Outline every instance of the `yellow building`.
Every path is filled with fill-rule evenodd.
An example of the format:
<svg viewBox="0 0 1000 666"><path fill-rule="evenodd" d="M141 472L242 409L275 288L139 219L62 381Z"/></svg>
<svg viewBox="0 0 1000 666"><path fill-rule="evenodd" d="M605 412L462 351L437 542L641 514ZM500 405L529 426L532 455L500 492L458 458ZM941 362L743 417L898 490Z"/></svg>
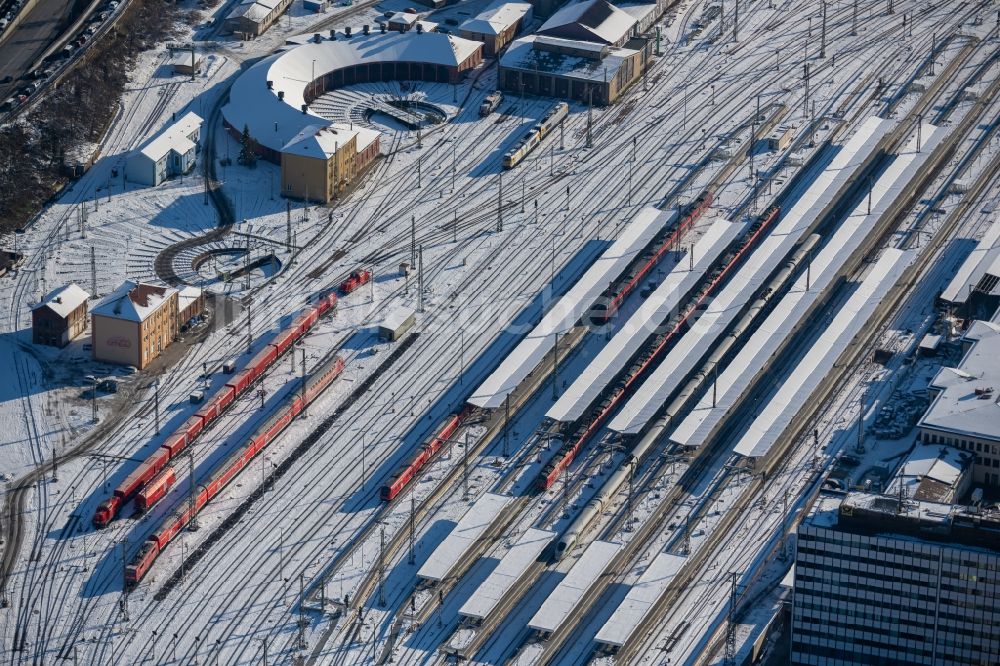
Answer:
<svg viewBox="0 0 1000 666"><path fill-rule="evenodd" d="M283 147L281 154L281 190L283 195L289 198L327 203L341 194L379 153L379 132L368 128L352 127L341 123L328 126L310 125L305 128Z"/></svg>
<svg viewBox="0 0 1000 666"><path fill-rule="evenodd" d="M105 298L91 311L92 329L92 355L97 360L146 368L177 336L178 292L173 288L152 284L127 281L114 292Z"/></svg>

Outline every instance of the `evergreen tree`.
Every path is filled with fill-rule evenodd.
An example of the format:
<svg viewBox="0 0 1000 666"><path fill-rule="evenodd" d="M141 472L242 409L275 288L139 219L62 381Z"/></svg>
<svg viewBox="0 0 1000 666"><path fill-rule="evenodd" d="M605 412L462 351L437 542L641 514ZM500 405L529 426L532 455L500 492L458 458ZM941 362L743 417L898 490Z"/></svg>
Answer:
<svg viewBox="0 0 1000 666"><path fill-rule="evenodd" d="M248 125L245 125L242 132L241 141L241 150L238 159L238 163L251 168L255 168L257 160L255 149L256 148L254 140L250 137Z"/></svg>

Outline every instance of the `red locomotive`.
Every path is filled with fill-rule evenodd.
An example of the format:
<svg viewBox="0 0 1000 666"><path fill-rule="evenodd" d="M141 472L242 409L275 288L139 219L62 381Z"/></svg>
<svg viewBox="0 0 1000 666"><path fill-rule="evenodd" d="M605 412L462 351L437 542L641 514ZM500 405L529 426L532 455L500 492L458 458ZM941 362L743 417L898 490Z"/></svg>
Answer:
<svg viewBox="0 0 1000 666"><path fill-rule="evenodd" d="M235 399L249 388L285 352L314 325L319 318L335 308L338 299L334 292L320 297L316 304L305 309L251 360L248 365L223 386L193 415L189 418L173 433L113 491L113 495L99 505L92 520L95 527L103 528L113 519L124 504L137 494L139 490L152 482L169 461L190 445L203 430L214 422Z"/></svg>
<svg viewBox="0 0 1000 666"><path fill-rule="evenodd" d="M367 283L371 280L371 275L370 271L363 269L359 269L352 272L348 278L340 285L339 289L342 294L347 295Z"/></svg>
<svg viewBox="0 0 1000 666"><path fill-rule="evenodd" d="M444 446L454 433L471 408L467 406L460 412L449 417L442 428L431 441L420 446L418 453L410 463L399 468L390 479L388 483L382 486L380 490L380 496L382 500L391 501L413 480L427 462Z"/></svg>
<svg viewBox="0 0 1000 666"><path fill-rule="evenodd" d="M739 249L725 259L726 263L722 270L717 273L709 284L663 337L636 370L628 376L599 409L597 414L585 428L576 432L557 452L554 458L543 469L535 481L535 488L543 491L553 487L560 475L570 465L584 444L599 428L636 381L650 366L667 345L682 328L690 316L698 309L732 269L738 265L749 249L753 247L765 228L775 220L780 213L780 206L772 205L750 228Z"/></svg>
<svg viewBox="0 0 1000 666"><path fill-rule="evenodd" d="M280 434L282 430L340 374L344 367L344 360L338 356L320 366L307 380L305 391L296 391L285 399L271 417L252 434L244 445L238 447L195 488L191 499L185 499L181 504L143 543L135 558L125 569L125 585L133 588L143 577L167 545L200 511L215 496L243 469L248 466L253 458Z"/></svg>
<svg viewBox="0 0 1000 666"><path fill-rule="evenodd" d="M602 295L591 309L591 319L596 324L605 324L615 315L624 300L642 281L662 258L684 231L694 224L711 205L714 199L712 191L706 190L690 205L676 226L657 235L646 250L653 253L636 271L630 273L621 281L612 284Z"/></svg>

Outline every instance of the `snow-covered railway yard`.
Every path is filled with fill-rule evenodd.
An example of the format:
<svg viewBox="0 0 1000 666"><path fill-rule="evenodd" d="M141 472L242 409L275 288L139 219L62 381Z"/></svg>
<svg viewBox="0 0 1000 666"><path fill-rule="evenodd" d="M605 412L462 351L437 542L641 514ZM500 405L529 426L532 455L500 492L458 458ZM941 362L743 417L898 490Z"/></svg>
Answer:
<svg viewBox="0 0 1000 666"><path fill-rule="evenodd" d="M772 592L788 570L794 528L842 453L856 445L859 417L893 390L899 366L871 363L875 348L910 356L938 318L934 302L964 256L957 240L981 237L1000 198L1000 66L995 2L935 3L915 0L835 0L824 5L807 0L741 2L737 34L728 3L682 0L671 5L649 33L656 44L650 70L609 107L569 102L570 115L517 166L503 169L502 157L558 100L509 92L493 114L480 118L480 102L499 85L496 61L487 58L457 84L384 80L325 91L309 105L330 121L370 125L382 130L380 156L345 194L325 206L283 198L280 166L260 159L253 169L236 163L243 146L223 128L217 111L237 76L292 37L365 24L405 3L391 1L308 13L298 4L257 41L193 35L205 62L198 76L167 75L163 51L144 54L93 167L6 244L26 256L23 265L0 279L0 356L6 382L0 393L0 485L4 490L0 627L5 663L439 663L460 657L479 663L718 663L746 655L771 618ZM211 293L213 316L149 369L130 374L91 359L83 338L60 350L31 344L31 304L68 281L105 296L125 280L162 280L165 274ZM178 482L141 517L128 507L102 531L90 524L99 503L198 409L188 396L224 389L227 360L239 370L301 312L357 269L371 270L372 280L346 295L173 462ZM667 224L678 224L707 191L713 196L604 324L592 324L589 312L560 330L558 354L517 346L645 207L660 208ZM198 514L198 529L180 531L133 590L124 589L123 570L165 518L189 501L193 487L256 431L314 368L336 353L344 371ZM200 169L151 188L125 181L127 153L189 110L214 123L197 158L215 157L212 187L231 204L234 224L201 244L223 222ZM528 624L594 541L615 544L551 633ZM493 493L509 499L443 576L417 576L469 509ZM420 131L358 109L400 100L434 107L447 120ZM662 553L671 573L642 613L615 612ZM456 414L437 454L391 499L381 491ZM396 342L379 337L378 325L400 307L415 311L415 327ZM527 377L491 378L505 360L523 353L540 360ZM90 400L88 375L118 377L119 393ZM508 386L488 410L468 404L478 388ZM523 543L550 534L553 543L525 565ZM901 454L869 435L868 462ZM768 149L768 135L789 127L789 143ZM601 298L626 284L638 261ZM754 339L757 327L781 338Z"/></svg>

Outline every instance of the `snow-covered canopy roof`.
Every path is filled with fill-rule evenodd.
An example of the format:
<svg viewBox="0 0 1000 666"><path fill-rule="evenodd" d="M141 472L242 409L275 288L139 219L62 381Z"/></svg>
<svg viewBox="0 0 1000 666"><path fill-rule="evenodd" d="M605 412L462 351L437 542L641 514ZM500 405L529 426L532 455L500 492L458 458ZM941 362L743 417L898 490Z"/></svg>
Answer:
<svg viewBox="0 0 1000 666"><path fill-rule="evenodd" d="M493 4L477 16L461 26L461 30L481 34L498 35L525 17L532 9L532 4L524 2L504 2L499 4Z"/></svg>
<svg viewBox="0 0 1000 666"><path fill-rule="evenodd" d="M176 293L176 289L165 286L148 283L137 283L127 279L122 285L93 308L92 314L137 322L143 321L159 309L163 303Z"/></svg>
<svg viewBox="0 0 1000 666"><path fill-rule="evenodd" d="M364 63L393 62L408 62L457 67L483 48L481 43L441 33L419 33L411 32L362 35L294 46L256 64L239 77L230 89L230 101L223 109L223 114L228 123L239 132L246 125L254 139L263 146L278 152L308 125L330 126L331 121L301 110L314 65L316 78L337 70ZM278 99L278 91L284 92L284 101ZM268 90L267 81L273 82L273 88Z"/></svg>
<svg viewBox="0 0 1000 666"><path fill-rule="evenodd" d="M605 0L587 0L568 5L551 16L538 30L538 34L587 40L602 43L615 44L626 37L638 20L630 14L612 5Z"/></svg>
<svg viewBox="0 0 1000 666"><path fill-rule="evenodd" d="M189 112L159 134L151 138L139 148L138 152L155 162L160 160L172 150L181 154L185 154L196 146L188 137L201 127L203 119L194 112Z"/></svg>
<svg viewBox="0 0 1000 666"><path fill-rule="evenodd" d="M91 297L88 293L74 283L71 283L53 290L48 294L37 304L31 309L34 310L46 307L62 318L66 317L74 310Z"/></svg>

